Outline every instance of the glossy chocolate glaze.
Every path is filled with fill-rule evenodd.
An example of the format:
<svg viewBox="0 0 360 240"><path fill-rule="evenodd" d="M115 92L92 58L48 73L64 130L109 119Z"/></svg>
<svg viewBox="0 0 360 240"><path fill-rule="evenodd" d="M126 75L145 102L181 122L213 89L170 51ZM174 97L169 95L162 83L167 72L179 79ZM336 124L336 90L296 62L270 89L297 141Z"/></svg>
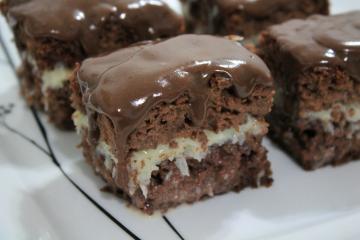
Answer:
<svg viewBox="0 0 360 240"><path fill-rule="evenodd" d="M338 15L327 17L318 15L310 17L306 20L293 20L283 24L271 27L269 32L279 43L286 50L305 68L319 65L340 66L354 79L360 81L360 10L346 14Z"/></svg>
<svg viewBox="0 0 360 240"><path fill-rule="evenodd" d="M215 0L216 4L221 10L221 12L230 13L228 12L233 12L236 10L240 10L246 12L252 16L263 17L269 16L271 14L278 8L282 6L291 4L298 5L299 0Z"/></svg>
<svg viewBox="0 0 360 240"><path fill-rule="evenodd" d="M102 24L111 17L117 21L116 25L120 26L133 37L136 36L137 40L146 40L175 35L182 32L183 24L183 19L168 6L164 0L32 0L32 1L12 7L9 11L8 15L13 25L17 24L21 24L24 29L26 34L33 38L42 37L50 37L65 41L79 41L87 53L92 54L98 53L99 49L99 40L101 32Z"/></svg>
<svg viewBox="0 0 360 240"><path fill-rule="evenodd" d="M206 118L210 92L209 79L216 73L221 74L231 81L239 98L244 98L248 96L256 85L272 86L272 80L271 75L267 67L261 59L244 48L239 43L222 38L205 35L182 35L165 41L145 44L122 49L104 57L92 58L84 61L78 73L78 78L83 94L83 100L89 112L98 112L107 115L113 122L115 126L119 150L123 147L129 134L143 121L149 111L157 104L163 102L171 102L186 92L190 97L191 114L190 118L195 126L201 126Z"/></svg>

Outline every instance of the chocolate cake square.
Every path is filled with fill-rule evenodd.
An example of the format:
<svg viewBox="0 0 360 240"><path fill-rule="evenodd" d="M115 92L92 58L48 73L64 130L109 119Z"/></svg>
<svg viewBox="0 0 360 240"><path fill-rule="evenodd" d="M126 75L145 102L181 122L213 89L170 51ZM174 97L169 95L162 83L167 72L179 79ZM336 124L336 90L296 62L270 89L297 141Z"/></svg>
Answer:
<svg viewBox="0 0 360 240"><path fill-rule="evenodd" d="M186 16L188 16L188 21L189 29L199 32L223 35L236 34L247 38L255 36L267 27L276 24L295 18L305 18L313 14L329 14L329 5L328 0L255 0L251 1L247 0L182 0L185 2Z"/></svg>
<svg viewBox="0 0 360 240"><path fill-rule="evenodd" d="M176 1L150 0L36 0L29 1L25 0L8 0L3 2L1 7L14 31L16 44L22 56L23 64L21 75L21 83L22 93L30 106L45 110L51 122L61 128L68 129L73 128L71 117L73 110L69 99L70 95L69 78L77 62L81 61L88 57L97 55L141 41L170 37L184 32L184 21L181 15L181 3Z"/></svg>
<svg viewBox="0 0 360 240"><path fill-rule="evenodd" d="M270 125L270 137L287 151L307 170L312 170L329 164L338 165L360 157L360 19L360 11L327 17L318 15L304 20L293 20L270 28L263 33L261 43L264 58L271 70L275 81L276 92L274 108L269 117Z"/></svg>
<svg viewBox="0 0 360 240"><path fill-rule="evenodd" d="M191 203L201 199L234 190L238 191L246 187L269 186L272 182L270 164L266 156L266 150L260 143L267 131L266 114L270 111L274 92L270 72L262 60L244 48L239 43L222 38L204 35L182 35L160 42L151 42L122 49L102 57L91 58L83 62L72 82L74 106L77 110L74 115L74 121L78 131L82 136L82 147L85 158L104 179L114 192L120 192L136 207L148 213L158 209L164 210L184 202Z"/></svg>

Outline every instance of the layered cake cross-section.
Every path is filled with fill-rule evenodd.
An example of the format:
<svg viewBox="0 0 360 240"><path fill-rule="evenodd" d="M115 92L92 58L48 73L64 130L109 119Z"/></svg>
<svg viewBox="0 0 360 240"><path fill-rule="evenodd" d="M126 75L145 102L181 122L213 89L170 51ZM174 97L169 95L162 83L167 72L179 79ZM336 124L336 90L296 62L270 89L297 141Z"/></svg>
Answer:
<svg viewBox="0 0 360 240"><path fill-rule="evenodd" d="M5 0L1 5L3 11L7 16L8 21L14 30L15 40L23 61L23 65L21 73L21 85L22 93L30 106L34 106L45 111L48 115L51 122L61 128L68 129L73 128L71 117L73 112L69 98L70 94L69 77L74 68L76 63L81 61L90 56L94 56L141 41L171 37L184 32L184 21L181 15L181 3L177 0L166 1L160 0L42 0L21 1Z"/></svg>
<svg viewBox="0 0 360 240"><path fill-rule="evenodd" d="M247 38L255 36L267 27L276 24L295 18L305 18L313 14L329 14L329 5L328 0L240 0L183 0L184 4L184 12L188 19L189 29L199 32L224 35L233 34L240 35Z"/></svg>
<svg viewBox="0 0 360 240"><path fill-rule="evenodd" d="M262 36L261 47L265 60L273 73L276 89L274 108L269 117L270 123L270 136L295 158L306 169L310 170L330 164L338 165L360 157L360 11L327 17L323 16L314 16L304 20L293 20L286 23L269 28Z"/></svg>
<svg viewBox="0 0 360 240"><path fill-rule="evenodd" d="M271 108L274 91L270 72L262 60L244 48L239 43L222 38L205 35L182 35L163 41L149 42L122 49L102 57L91 58L83 62L72 82L74 106L77 110L73 118L79 132L82 136L82 147L85 158L106 181L110 189L121 194L135 206L148 213L158 209L164 210L182 203L191 203L201 199L234 190L238 191L246 187L270 186L272 181L270 163L266 158L266 149L260 144L267 131L268 126L264 118Z"/></svg>

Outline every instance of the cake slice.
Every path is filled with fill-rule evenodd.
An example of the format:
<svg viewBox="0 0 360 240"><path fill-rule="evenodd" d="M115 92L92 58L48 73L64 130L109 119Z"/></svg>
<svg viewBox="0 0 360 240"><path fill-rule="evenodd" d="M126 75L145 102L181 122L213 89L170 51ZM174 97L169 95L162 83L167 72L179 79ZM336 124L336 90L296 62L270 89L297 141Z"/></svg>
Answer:
<svg viewBox="0 0 360 240"><path fill-rule="evenodd" d="M70 94L69 77L76 63L81 61L90 56L94 56L141 41L173 36L182 33L184 29L184 21L181 15L181 4L176 0L171 1L155 0L47 0L18 1L8 0L2 3L2 11L7 13L7 18L14 31L15 41L23 59L23 67L21 75L21 85L22 93L30 106L34 106L45 111L48 115L51 122L61 128L68 129L73 128L71 117L73 112L69 98Z"/></svg>
<svg viewBox="0 0 360 240"><path fill-rule="evenodd" d="M158 209L164 210L185 202L190 203L208 197L234 190L238 191L246 187L269 186L272 182L270 164L266 156L266 149L260 144L268 126L263 117L271 110L273 94L272 79L269 70L261 59L244 48L239 43L222 38L203 35L182 35L165 41L145 43L116 51L103 57L91 58L83 62L72 82L73 92L73 103L77 110L74 115L74 122L82 136L82 147L85 158L104 179L114 192L120 192L135 206L148 213Z"/></svg>
<svg viewBox="0 0 360 240"><path fill-rule="evenodd" d="M240 35L247 38L255 36L267 27L276 24L295 18L304 18L314 14L329 14L329 5L328 0L255 0L250 1L248 0L183 0L185 4L184 7L188 21L189 28L197 32L201 32L224 35L233 34Z"/></svg>
<svg viewBox="0 0 360 240"><path fill-rule="evenodd" d="M272 72L275 80L276 92L274 108L269 117L270 123L270 136L295 158L305 169L312 170L329 164L338 165L360 157L360 11L328 17L322 16L314 16L304 20L293 20L286 23L269 28L262 36L261 47L264 57Z"/></svg>

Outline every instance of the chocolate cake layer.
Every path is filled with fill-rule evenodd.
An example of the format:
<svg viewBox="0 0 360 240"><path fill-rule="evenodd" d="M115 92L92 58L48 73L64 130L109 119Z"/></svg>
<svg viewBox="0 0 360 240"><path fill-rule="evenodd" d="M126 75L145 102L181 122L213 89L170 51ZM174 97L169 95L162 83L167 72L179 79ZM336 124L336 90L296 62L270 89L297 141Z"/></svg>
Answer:
<svg viewBox="0 0 360 240"><path fill-rule="evenodd" d="M268 0L256 0L254 1L242 0L185 0L186 4L187 13L190 17L189 21L192 28L199 32L203 32L222 35L235 34L243 36L247 38L255 35L259 33L267 27L276 24L295 18L304 18L314 14L329 14L329 5L328 0Z"/></svg>
<svg viewBox="0 0 360 240"><path fill-rule="evenodd" d="M62 102L70 102L65 95L60 100L58 96L49 96L55 92L69 92L66 88L68 79L76 63L81 61L88 57L97 55L141 41L169 37L182 33L184 29L184 21L181 15L181 2L156 0L152 1L128 0L124 1L120 0L33 0L25 3L12 5L12 1L6 1L8 10L7 14L9 22L14 30L16 43L22 55L24 63L33 69L24 73L23 77L31 79L39 78L41 83L22 89L28 99L38 100L42 102L28 102L37 106L43 106L51 119L59 119L61 112L72 112L71 106L48 101L58 99ZM65 119L64 125L59 122L61 127L66 127L66 122L72 121L69 114ZM41 99L37 96L31 97L31 93L41 93ZM23 86L30 86L30 84L23 84ZM37 87L42 89L33 89Z"/></svg>
<svg viewBox="0 0 360 240"><path fill-rule="evenodd" d="M130 199L134 205L148 212L158 209L164 209L185 202L192 202L209 195L214 190L218 194L235 188L240 189L251 184L243 179L260 180L265 186L271 182L271 173L261 141L268 129L264 117L270 110L272 104L273 88L270 72L261 60L238 43L226 39L202 35L183 35L165 41L144 43L117 51L105 56L86 60L77 72L77 81L73 80L73 102L78 111L74 115L75 124L83 137L84 156L115 190L119 190ZM198 174L192 175L191 166L197 162ZM220 176L231 176L230 184L225 187L226 178L221 181ZM232 161L239 170L229 170ZM246 170L249 166L254 166L254 172ZM219 162L219 167L214 166L215 162ZM226 159L230 162L220 163ZM208 190L204 189L205 182ZM249 163L244 165L243 160Z"/></svg>
<svg viewBox="0 0 360 240"><path fill-rule="evenodd" d="M285 147L307 169L312 169L329 164L336 164L343 163L358 157L358 132L360 125L359 111L360 97L360 12L352 12L345 14L327 17L323 16L314 16L304 20L293 20L283 24L271 27L263 34L261 46L265 60L272 70L276 85L277 93L275 97L275 107L269 118L271 123L270 136Z"/></svg>

